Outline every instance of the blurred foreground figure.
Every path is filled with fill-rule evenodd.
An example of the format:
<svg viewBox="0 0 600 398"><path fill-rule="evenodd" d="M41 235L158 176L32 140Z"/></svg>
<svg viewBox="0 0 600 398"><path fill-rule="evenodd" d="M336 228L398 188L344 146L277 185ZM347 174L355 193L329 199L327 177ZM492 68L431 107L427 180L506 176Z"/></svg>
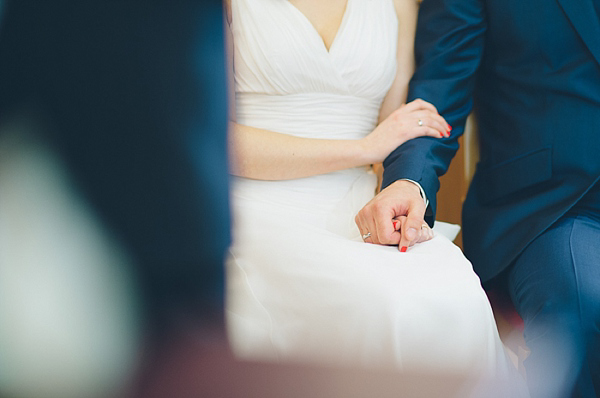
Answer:
<svg viewBox="0 0 600 398"><path fill-rule="evenodd" d="M223 253L229 241L227 170L225 157L226 101L222 15L220 1L168 2L5 1L0 17L0 184L0 395L11 397L83 397L112 396L124 385L136 363L141 340L155 348L186 327L222 334Z"/></svg>

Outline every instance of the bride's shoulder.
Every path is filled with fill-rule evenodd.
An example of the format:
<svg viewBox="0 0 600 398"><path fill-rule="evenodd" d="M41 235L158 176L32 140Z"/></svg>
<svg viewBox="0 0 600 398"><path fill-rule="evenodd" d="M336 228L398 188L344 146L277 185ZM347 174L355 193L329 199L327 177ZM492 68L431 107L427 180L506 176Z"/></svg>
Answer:
<svg viewBox="0 0 600 398"><path fill-rule="evenodd" d="M399 19L401 19L409 15L414 15L418 9L419 5L423 0L393 0L394 6Z"/></svg>
<svg viewBox="0 0 600 398"><path fill-rule="evenodd" d="M394 8L396 9L396 13L399 22L406 21L407 19L412 20L417 18L417 13L419 10L419 6L422 0L393 0L394 4Z"/></svg>

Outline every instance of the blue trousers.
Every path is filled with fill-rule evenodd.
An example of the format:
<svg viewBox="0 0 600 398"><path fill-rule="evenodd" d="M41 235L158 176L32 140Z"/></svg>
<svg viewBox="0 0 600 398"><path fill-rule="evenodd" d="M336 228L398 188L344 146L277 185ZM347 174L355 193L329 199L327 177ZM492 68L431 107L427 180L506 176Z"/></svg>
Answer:
<svg viewBox="0 0 600 398"><path fill-rule="evenodd" d="M525 323L524 338L531 353L524 363L531 393L533 398L572 397L600 397L600 181L566 214L528 246L512 266L507 275L508 289L514 304Z"/></svg>

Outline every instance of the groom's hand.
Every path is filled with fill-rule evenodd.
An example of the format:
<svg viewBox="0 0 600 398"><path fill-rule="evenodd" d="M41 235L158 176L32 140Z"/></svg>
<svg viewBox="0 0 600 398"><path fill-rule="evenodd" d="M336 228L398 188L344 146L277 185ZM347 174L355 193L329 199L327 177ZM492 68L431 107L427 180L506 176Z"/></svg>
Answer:
<svg viewBox="0 0 600 398"><path fill-rule="evenodd" d="M418 186L410 181L399 180L384 189L362 208L354 219L362 235L370 234L364 242L386 245L398 245L400 251L404 251L418 240L424 220L424 216L426 208ZM395 220L402 216L406 216L401 228L395 228Z"/></svg>

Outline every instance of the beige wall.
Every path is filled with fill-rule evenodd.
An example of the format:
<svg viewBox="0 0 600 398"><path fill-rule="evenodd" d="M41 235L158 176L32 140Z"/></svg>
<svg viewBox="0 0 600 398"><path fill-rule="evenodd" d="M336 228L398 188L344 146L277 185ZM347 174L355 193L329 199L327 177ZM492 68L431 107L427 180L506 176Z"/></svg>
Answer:
<svg viewBox="0 0 600 398"><path fill-rule="evenodd" d="M461 220L462 205L466 197L467 189L473 175L476 164L478 160L478 150L477 135L472 114L467 122L465 134L459 138L460 148L452 162L447 173L441 177L440 182L441 186L437 196L437 219L443 221L460 224ZM462 230L454 241L458 246L462 248Z"/></svg>

